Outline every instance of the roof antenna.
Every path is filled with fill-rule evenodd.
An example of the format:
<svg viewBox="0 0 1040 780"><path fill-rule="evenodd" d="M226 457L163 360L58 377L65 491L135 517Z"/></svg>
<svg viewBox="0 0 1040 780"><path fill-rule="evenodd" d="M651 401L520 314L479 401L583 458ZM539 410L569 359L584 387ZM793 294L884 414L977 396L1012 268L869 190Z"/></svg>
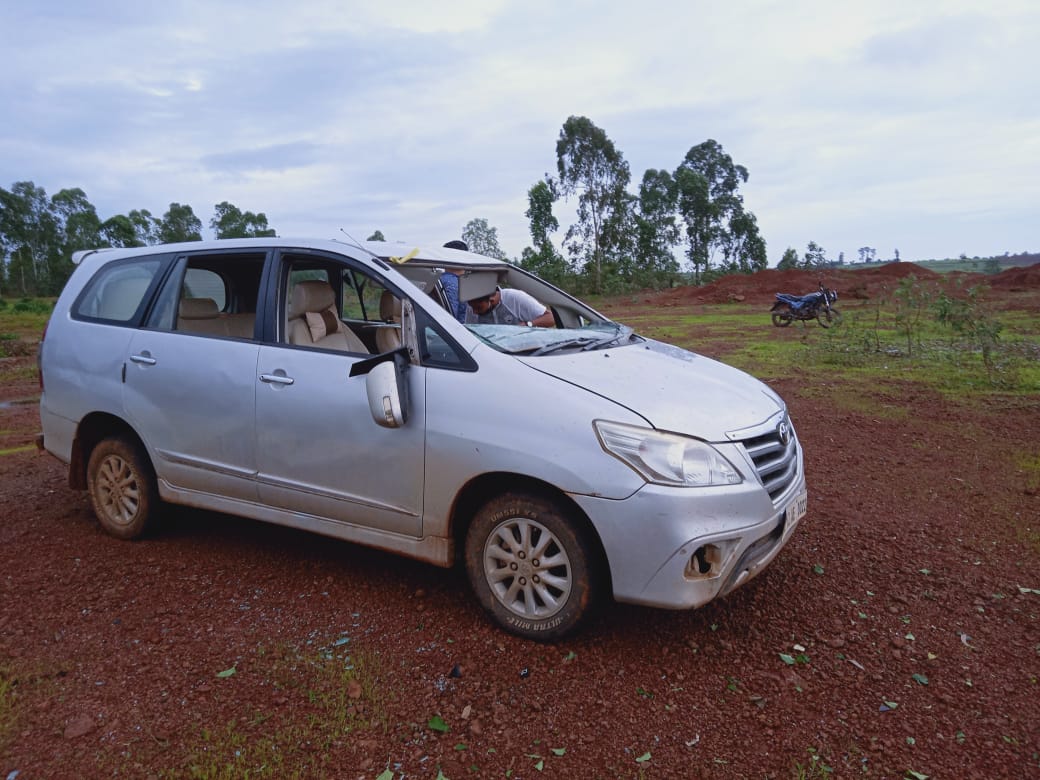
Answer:
<svg viewBox="0 0 1040 780"><path fill-rule="evenodd" d="M370 250L362 244L343 228L341 226L340 230L352 243L350 244L365 252L382 265L384 261L378 255Z"/></svg>

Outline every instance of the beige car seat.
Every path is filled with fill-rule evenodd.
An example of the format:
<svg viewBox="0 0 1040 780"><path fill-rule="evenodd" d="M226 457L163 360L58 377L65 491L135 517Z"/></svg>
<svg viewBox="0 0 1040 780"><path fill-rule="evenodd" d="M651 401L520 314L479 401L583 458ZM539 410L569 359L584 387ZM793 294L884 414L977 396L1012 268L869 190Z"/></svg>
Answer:
<svg viewBox="0 0 1040 780"><path fill-rule="evenodd" d="M383 353L400 348L402 344L400 325L402 320L401 307L401 301L389 291L383 291L380 301L380 318L387 323L393 323L396 327L380 327L376 333L376 344L379 352Z"/></svg>
<svg viewBox="0 0 1040 780"><path fill-rule="evenodd" d="M368 354L368 350L358 337L339 317L335 304L335 295L328 282L317 280L308 280L297 283L292 292L288 330L288 340L290 344L312 346L328 349Z"/></svg>

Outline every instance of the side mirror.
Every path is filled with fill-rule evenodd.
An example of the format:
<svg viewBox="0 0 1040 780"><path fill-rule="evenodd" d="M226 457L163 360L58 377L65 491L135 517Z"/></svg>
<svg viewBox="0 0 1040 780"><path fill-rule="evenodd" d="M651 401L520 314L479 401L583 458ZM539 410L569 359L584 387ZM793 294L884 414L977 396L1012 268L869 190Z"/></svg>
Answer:
<svg viewBox="0 0 1040 780"><path fill-rule="evenodd" d="M377 425L394 429L407 423L408 413L407 370L409 366L406 350L401 349L364 361L360 361L351 368L350 376L366 374L366 391L371 414Z"/></svg>

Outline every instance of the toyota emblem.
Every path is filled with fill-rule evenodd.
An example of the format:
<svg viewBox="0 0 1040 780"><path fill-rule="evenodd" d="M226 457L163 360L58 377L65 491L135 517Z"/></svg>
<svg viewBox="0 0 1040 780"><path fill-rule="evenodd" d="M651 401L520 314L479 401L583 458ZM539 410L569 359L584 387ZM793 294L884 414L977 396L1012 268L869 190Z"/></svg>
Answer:
<svg viewBox="0 0 1040 780"><path fill-rule="evenodd" d="M786 420L779 423L777 427L777 431L780 442L785 446L789 443L791 434L790 428Z"/></svg>

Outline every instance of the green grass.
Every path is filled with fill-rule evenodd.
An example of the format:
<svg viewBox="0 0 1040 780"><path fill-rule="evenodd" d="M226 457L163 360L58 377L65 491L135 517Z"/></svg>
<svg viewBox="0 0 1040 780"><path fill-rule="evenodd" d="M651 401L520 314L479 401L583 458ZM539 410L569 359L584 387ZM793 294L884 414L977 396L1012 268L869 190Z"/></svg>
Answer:
<svg viewBox="0 0 1040 780"><path fill-rule="evenodd" d="M247 707L220 723L197 723L194 737L185 744L180 757L162 753L167 768L160 777L187 777L199 780L220 780L224 778L283 778L323 776L325 765L360 734L371 732L384 733L388 727L384 702L387 694L378 685L378 659L356 650L343 638L320 650L281 646L271 649L261 647L232 675L215 681L214 688L223 688L233 702L235 686L261 686L270 691L271 704L263 708Z"/></svg>
<svg viewBox="0 0 1040 780"><path fill-rule="evenodd" d="M33 299L22 299L15 301L0 298L0 333L6 339L25 339L38 341L53 310L54 299L37 298Z"/></svg>

